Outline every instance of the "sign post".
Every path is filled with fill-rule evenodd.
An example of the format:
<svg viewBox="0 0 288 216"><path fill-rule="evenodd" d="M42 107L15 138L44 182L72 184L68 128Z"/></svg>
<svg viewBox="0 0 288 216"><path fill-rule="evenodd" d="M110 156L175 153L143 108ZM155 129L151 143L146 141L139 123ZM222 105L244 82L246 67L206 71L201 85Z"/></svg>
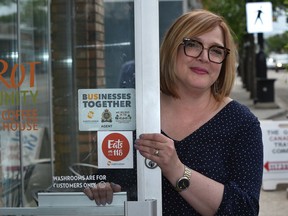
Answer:
<svg viewBox="0 0 288 216"><path fill-rule="evenodd" d="M264 40L263 33L268 32L273 30L273 25L272 6L271 2L251 2L246 4L247 32L252 34L257 33L258 48L259 50L256 56L255 62L256 70L256 80L252 83L256 83L256 87L251 88L255 91L254 96L255 94L254 100L255 106L260 108L265 107L273 108L278 107L274 101L274 79L267 79L267 70L266 55L264 51Z"/></svg>

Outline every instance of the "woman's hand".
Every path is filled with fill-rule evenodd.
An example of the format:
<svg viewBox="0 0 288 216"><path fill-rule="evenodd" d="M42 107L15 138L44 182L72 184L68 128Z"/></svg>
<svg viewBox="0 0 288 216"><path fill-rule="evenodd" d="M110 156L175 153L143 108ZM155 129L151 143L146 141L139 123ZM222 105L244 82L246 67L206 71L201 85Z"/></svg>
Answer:
<svg viewBox="0 0 288 216"><path fill-rule="evenodd" d="M98 205L102 205L111 204L113 200L113 193L116 192L120 192L121 190L121 186L117 184L105 182L100 182L94 187L88 187L84 189L84 193L87 195L90 200L95 200L96 204Z"/></svg>
<svg viewBox="0 0 288 216"><path fill-rule="evenodd" d="M140 153L144 157L156 162L161 169L164 176L174 182L174 178L170 177L177 175L177 171L180 170L180 175L179 176L183 175L184 166L178 157L175 148L173 140L159 133L154 133L150 134L141 134L137 140L136 139L135 147Z"/></svg>

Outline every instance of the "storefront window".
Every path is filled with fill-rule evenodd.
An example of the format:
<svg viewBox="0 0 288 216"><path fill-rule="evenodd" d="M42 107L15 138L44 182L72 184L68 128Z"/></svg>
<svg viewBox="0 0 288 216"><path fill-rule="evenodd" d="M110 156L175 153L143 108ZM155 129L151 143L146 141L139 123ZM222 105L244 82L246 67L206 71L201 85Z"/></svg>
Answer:
<svg viewBox="0 0 288 216"><path fill-rule="evenodd" d="M48 9L48 4L46 0L38 1L27 0L25 1L0 1L0 45L1 49L0 60L0 110L1 114L0 121L0 145L1 151L0 168L0 206L12 207L25 205L29 206L34 204L34 194L37 190L48 187L51 183L51 142L50 137L51 133L50 110L50 91L49 46Z"/></svg>
<svg viewBox="0 0 288 216"><path fill-rule="evenodd" d="M125 88L123 95L130 95L135 87L134 76L134 8L133 1L107 1L99 0L95 1L45 0L20 0L16 1L0 1L1 16L0 45L3 51L1 55L0 96L1 125L0 192L1 196L0 207L37 206L38 191L56 192L83 191L87 180L90 175L97 175L91 178L93 183L103 181L115 181L121 175L131 175L131 189L129 194L132 199L136 199L136 177L133 148L133 138L135 134L135 106L129 110L134 116L128 129L124 127L122 135L129 133L131 148L132 163L125 162L123 167L117 167L117 173L112 169L99 168L98 139L110 129L101 130L100 136L97 129L82 130L79 126L79 115L78 90L86 90L97 89L101 92L111 91L116 93ZM121 116L117 120L131 118L124 111L117 111ZM86 180L67 180L69 176L87 177ZM63 176L66 181L60 180Z"/></svg>
<svg viewBox="0 0 288 216"><path fill-rule="evenodd" d="M128 191L128 200L137 200L136 165L136 154L133 146L136 128L135 83L135 64L134 0L129 0L0 0L0 79L0 207L33 207L38 205L38 192L82 192L84 187L105 181L119 183L124 191ZM160 39L176 16L180 15L183 9L182 0L160 0L160 29ZM86 100L86 95L89 99L100 96L104 100L99 102ZM107 141L112 150L99 145ZM127 180L120 180L125 176Z"/></svg>

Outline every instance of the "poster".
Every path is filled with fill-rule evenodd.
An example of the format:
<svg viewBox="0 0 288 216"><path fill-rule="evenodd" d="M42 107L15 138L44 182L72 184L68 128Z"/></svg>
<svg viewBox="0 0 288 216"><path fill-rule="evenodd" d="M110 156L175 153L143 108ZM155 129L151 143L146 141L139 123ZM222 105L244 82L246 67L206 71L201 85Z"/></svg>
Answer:
<svg viewBox="0 0 288 216"><path fill-rule="evenodd" d="M261 126L263 138L264 151L263 172L263 188L268 190L272 189L276 189L277 184L284 183L288 183L288 121L273 121L267 120L265 121L261 121Z"/></svg>
<svg viewBox="0 0 288 216"><path fill-rule="evenodd" d="M133 168L133 131L99 131L98 134L98 168L115 169L120 169Z"/></svg>
<svg viewBox="0 0 288 216"><path fill-rule="evenodd" d="M119 130L130 131L136 129L136 118L135 93L135 89L118 89L115 88L111 89L79 89L78 91L79 131L96 131Z"/></svg>

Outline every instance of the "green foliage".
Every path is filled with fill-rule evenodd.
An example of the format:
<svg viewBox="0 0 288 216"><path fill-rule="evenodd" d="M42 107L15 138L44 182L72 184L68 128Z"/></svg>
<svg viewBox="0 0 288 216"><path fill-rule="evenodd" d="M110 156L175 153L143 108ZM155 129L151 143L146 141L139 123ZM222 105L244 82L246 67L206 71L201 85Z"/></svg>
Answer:
<svg viewBox="0 0 288 216"><path fill-rule="evenodd" d="M266 52L268 53L273 52L282 53L286 51L287 52L288 31L286 31L286 32L282 34L278 34L270 37L266 39L266 45L267 49Z"/></svg>
<svg viewBox="0 0 288 216"><path fill-rule="evenodd" d="M1 15L0 13L0 21L4 23L7 23L15 20L16 19L15 16L16 13L12 14L6 15ZM6 6L10 7L8 6L14 5L15 7L16 3L14 1L8 0L0 0L0 7Z"/></svg>
<svg viewBox="0 0 288 216"><path fill-rule="evenodd" d="M235 40L241 43L246 32L246 22L245 1L233 0L228 1L226 0L203 0L202 2L205 9L209 10L218 14L224 17L235 34Z"/></svg>
<svg viewBox="0 0 288 216"><path fill-rule="evenodd" d="M33 25L40 29L44 27L46 27L47 7L47 1L39 0L35 0L31 1L23 2L21 6L22 8L20 18L21 16L21 21L22 23L26 23L26 25L30 25L32 19L33 21Z"/></svg>
<svg viewBox="0 0 288 216"><path fill-rule="evenodd" d="M0 2L0 6L6 6L11 4L15 4L16 2L17 1L9 0L1 0Z"/></svg>
<svg viewBox="0 0 288 216"><path fill-rule="evenodd" d="M47 12L47 1L41 0L34 0L32 1L20 1L19 7L21 12L20 17L21 24L25 24L25 26L27 26L31 25L35 26L39 29L44 28L46 23ZM7 15L0 15L0 21L3 23L9 23L16 22L17 18L18 15L16 11L13 13L11 13ZM9 0L0 0L0 7L2 6L6 6L11 7L16 5L15 1Z"/></svg>
<svg viewBox="0 0 288 216"><path fill-rule="evenodd" d="M239 49L240 53L242 48L246 38L244 37L247 33L246 26L246 1L242 0L229 0L231 1L223 0L202 0L203 6L206 9L216 13L224 17L235 34L237 36L234 36L235 40L238 44ZM283 33L285 34L280 35L276 35L269 38L265 40L266 46L264 46L266 53L274 52L281 53L285 52L288 53L288 32ZM287 11L286 7L284 7L288 5L288 0L272 0L273 11L277 11L277 9L285 10ZM254 0L255 3L258 0ZM252 2L254 1L249 1Z"/></svg>
<svg viewBox="0 0 288 216"><path fill-rule="evenodd" d="M244 35L247 33L246 28L246 1L242 0L228 0L230 1L224 0L202 0L203 6L204 8L216 13L224 17L237 37L235 37L235 40L240 44L242 44L244 39ZM272 4L274 11L276 7L284 9L285 8L285 4L288 4L288 0L272 0L274 1L270 1ZM269 2L269 0L260 0L263 2L267 1Z"/></svg>

